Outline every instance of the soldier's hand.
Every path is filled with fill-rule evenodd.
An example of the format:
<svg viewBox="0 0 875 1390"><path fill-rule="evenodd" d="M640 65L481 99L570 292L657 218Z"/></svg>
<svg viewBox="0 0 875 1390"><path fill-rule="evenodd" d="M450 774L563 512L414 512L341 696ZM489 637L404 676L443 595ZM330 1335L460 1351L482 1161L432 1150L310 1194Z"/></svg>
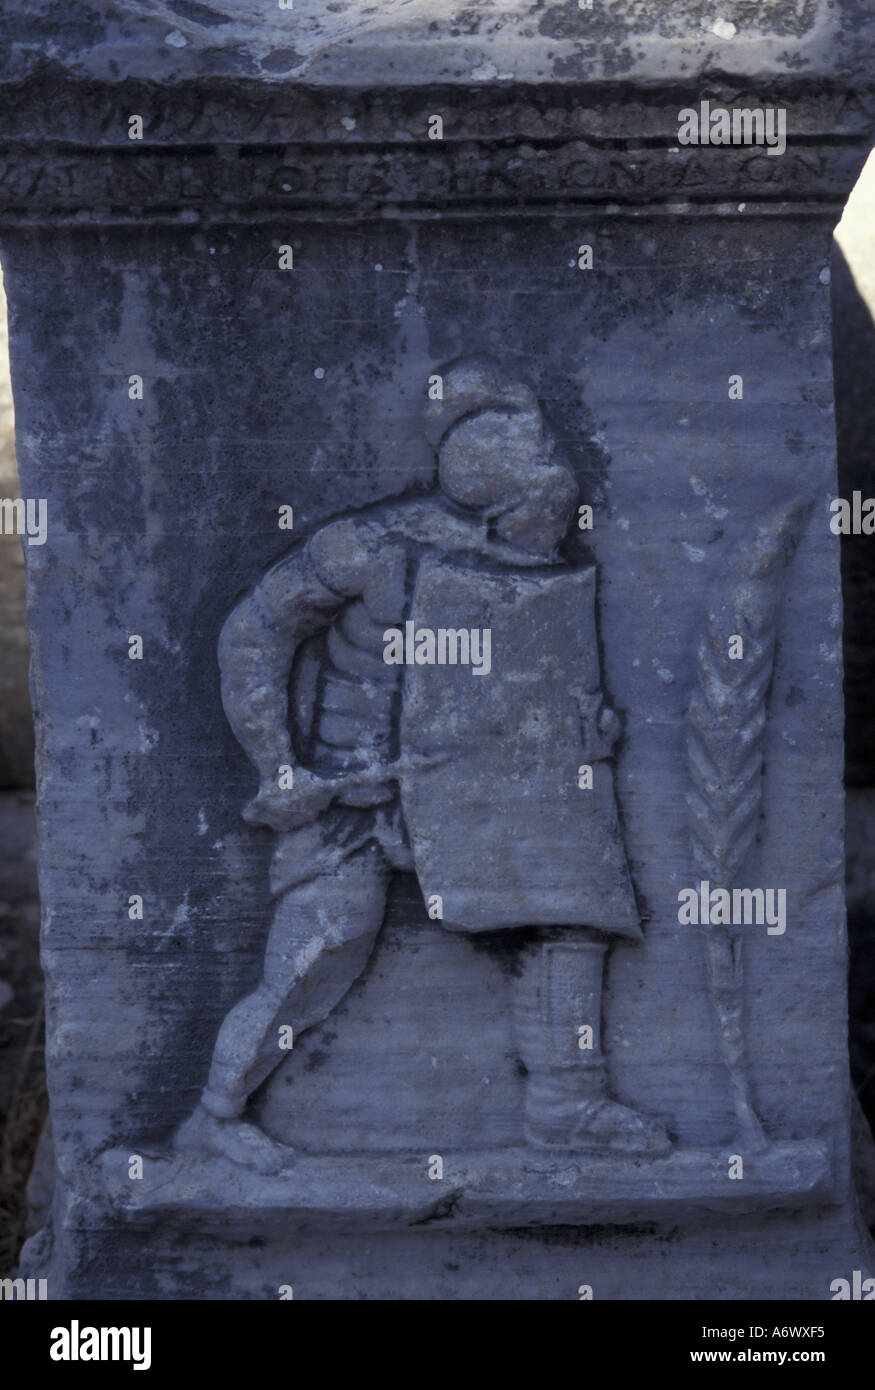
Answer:
<svg viewBox="0 0 875 1390"><path fill-rule="evenodd" d="M586 705L582 705L582 721L585 750L588 758L595 759L610 757L614 746L622 731L621 720L614 710L600 704L601 696L595 696Z"/></svg>
<svg viewBox="0 0 875 1390"><path fill-rule="evenodd" d="M610 752L622 732L622 723L620 718L614 710L604 706L601 712L598 723L599 733L604 746Z"/></svg>
<svg viewBox="0 0 875 1390"><path fill-rule="evenodd" d="M278 832L292 830L312 822L326 809L341 787L333 780L322 778L304 769L299 768L294 771L293 788L281 788L273 781L263 783L257 795L244 809L243 818L249 824L266 826Z"/></svg>

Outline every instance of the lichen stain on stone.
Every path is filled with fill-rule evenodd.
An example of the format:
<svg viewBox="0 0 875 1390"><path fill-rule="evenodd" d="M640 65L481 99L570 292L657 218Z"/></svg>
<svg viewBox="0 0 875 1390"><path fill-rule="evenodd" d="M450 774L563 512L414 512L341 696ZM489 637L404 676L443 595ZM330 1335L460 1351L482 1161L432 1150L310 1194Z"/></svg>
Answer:
<svg viewBox="0 0 875 1390"><path fill-rule="evenodd" d="M687 40L698 34L710 34L725 41L741 33L800 38L814 29L829 7L824 0L775 0L767 6L748 0L722 0L714 5L700 0L684 0L669 7L651 0L628 0L621 8L580 10L576 0L566 0L561 4L552 6L539 21L538 28L542 35L575 42L599 40L604 43L603 60L619 34Z"/></svg>

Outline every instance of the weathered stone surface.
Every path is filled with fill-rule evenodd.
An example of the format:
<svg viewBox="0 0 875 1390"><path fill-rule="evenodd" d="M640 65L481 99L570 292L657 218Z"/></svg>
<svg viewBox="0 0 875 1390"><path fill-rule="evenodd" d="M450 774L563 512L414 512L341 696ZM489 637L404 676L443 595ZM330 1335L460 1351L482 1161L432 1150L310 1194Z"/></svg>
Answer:
<svg viewBox="0 0 875 1390"><path fill-rule="evenodd" d="M280 81L276 16L167 20L167 5L58 28L52 61L35 56L45 34L11 11L23 49L3 88L10 124L2 249L10 302L23 491L49 498L50 542L27 554L38 700L40 828L57 1189L50 1227L28 1245L23 1264L58 1296L271 1297L292 1281L299 1297L575 1297L582 1281L601 1297L828 1297L830 1282L868 1261L850 1190L842 854L840 596L827 504L835 489L827 262L831 223L861 161L874 106L865 16L852 5L775 8L728 39L631 5L597 17L566 5L425 38L425 12L307 19ZM463 625L447 594L461 572L476 598L467 626L482 631L500 600L511 615L487 673L443 672L489 689L481 706L427 686L429 664L388 682L381 639L440 594L431 628ZM678 109L698 99L748 99L755 83L761 100L790 105L788 153L676 147ZM786 889L786 930L704 928L679 921L678 894L708 878L715 887ZM581 900L574 899L559 841L570 818L540 812L530 763L551 767L550 731L569 768L556 799L590 796L581 767L607 779L581 816ZM586 588L578 633L548 604L511 659L513 622L565 575ZM458 865L481 846L481 891L434 917L432 894L453 901ZM508 745L523 754L531 831L517 822ZM532 698L532 669L554 676L568 664L568 689ZM127 139L127 117L151 99L142 149ZM436 373L448 384L445 431L427 391ZM444 112L446 140L428 142L427 115ZM482 757L495 736L493 802ZM571 735L568 697L578 702L582 745ZM593 506L593 529L577 529L578 503Z"/></svg>
<svg viewBox="0 0 875 1390"><path fill-rule="evenodd" d="M723 1213L733 1218L754 1213L821 1205L830 1198L830 1159L824 1144L778 1143L751 1159L740 1198L726 1183L726 1154L683 1150L649 1161L644 1185L640 1161L568 1152L561 1159L523 1147L485 1155L455 1154L440 1184L423 1185L420 1159L374 1158L365 1169L357 1158L324 1157L300 1159L287 1174L255 1179L238 1166L207 1161L193 1168L189 1159L152 1162L142 1185L134 1186L126 1176L128 1153L112 1150L103 1160L108 1190L125 1219L148 1226L159 1219L171 1225L182 1215L190 1227L216 1235L270 1231L279 1222L292 1229L352 1231L361 1227L386 1230L430 1224L433 1229L588 1225L602 1223L630 1224L644 1221L699 1220Z"/></svg>
<svg viewBox="0 0 875 1390"><path fill-rule="evenodd" d="M26 1229L27 1207L24 1188L46 1112L43 1048L42 981L39 964L39 938L40 916L37 886L35 817L32 792L5 792L0 795L0 842L4 846L0 869L0 1277L13 1276Z"/></svg>
<svg viewBox="0 0 875 1390"><path fill-rule="evenodd" d="M28 683L28 652L24 616L24 559L21 540L16 534L0 533L0 632L2 636L2 659L0 663L0 787L28 787L33 785L33 728ZM0 372L0 497L15 499L21 495L14 446L14 417L10 380L6 369ZM8 357L5 295L0 281L0 362L5 363Z"/></svg>
<svg viewBox="0 0 875 1390"><path fill-rule="evenodd" d="M36 13L28 0L11 0L4 10L6 72L27 79L49 58L79 78L114 82L141 77L170 86L216 73L278 85L291 80L334 87L383 88L442 81L459 85L616 80L636 84L693 79L719 71L759 80L777 75L837 77L850 87L852 78L872 79L866 61L873 17L861 0L831 4L824 0L778 0L762 11L740 0L726 0L719 19L699 0L682 0L667 10L655 0L645 0L589 10L563 0L540 5L530 0L512 0L498 12L452 0L437 15L426 0L393 0L377 8L364 0L343 0L329 8L308 0L295 0L293 10L242 0L233 5L133 0L83 0L75 14Z"/></svg>

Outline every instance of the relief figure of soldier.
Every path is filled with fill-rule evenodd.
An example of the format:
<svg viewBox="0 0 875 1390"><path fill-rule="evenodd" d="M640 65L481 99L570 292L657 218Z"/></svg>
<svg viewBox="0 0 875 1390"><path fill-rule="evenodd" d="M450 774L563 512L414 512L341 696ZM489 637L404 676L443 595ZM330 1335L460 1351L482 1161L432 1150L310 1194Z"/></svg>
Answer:
<svg viewBox="0 0 875 1390"><path fill-rule="evenodd" d="M604 960L613 940L640 941L642 934L615 804L611 757L621 723L603 701L596 631L596 568L566 558L579 504L577 483L527 382L488 359L467 357L444 369L442 399L427 402L424 431L436 454L436 484L430 493L373 506L327 523L272 567L225 621L219 644L223 704L234 733L259 776L259 791L243 812L247 822L275 832L270 886L275 902L261 983L233 1007L221 1025L201 1101L176 1138L179 1146L206 1149L264 1173L294 1165L294 1149L275 1142L246 1116L248 1099L287 1054L278 1048L278 1027L291 1023L295 1038L330 1014L360 975L375 947L393 871L415 872L426 902L440 900L443 927L460 933L505 932L519 941L511 998L516 1045L525 1068L524 1126L527 1143L547 1149L651 1157L668 1153L671 1142L659 1124L613 1097L601 1037ZM412 621L416 629L490 632L491 666L477 678L469 664L385 661L386 633Z"/></svg>

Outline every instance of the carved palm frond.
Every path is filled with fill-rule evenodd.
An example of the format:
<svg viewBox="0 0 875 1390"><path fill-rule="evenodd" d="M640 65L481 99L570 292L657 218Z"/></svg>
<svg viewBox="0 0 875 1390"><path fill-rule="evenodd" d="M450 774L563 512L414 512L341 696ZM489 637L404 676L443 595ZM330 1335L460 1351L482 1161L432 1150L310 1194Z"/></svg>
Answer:
<svg viewBox="0 0 875 1390"><path fill-rule="evenodd" d="M704 634L698 648L697 682L690 702L687 747L692 789L688 797L693 854L696 865L714 885L729 888L744 864L756 835L761 798L761 780L767 696L772 677L777 611L782 585L782 572L792 556L808 503L797 500L772 513L758 528L753 538L733 556L728 593L709 607ZM729 638L735 634L743 638L743 659L729 657Z"/></svg>
<svg viewBox="0 0 875 1390"><path fill-rule="evenodd" d="M793 555L810 502L797 499L766 516L749 542L738 548L730 563L729 582L708 608L705 631L698 647L697 677L688 712L687 753L692 788L688 795L692 853L695 864L712 886L731 890L747 860L757 834L762 793L763 749L768 697L773 671L777 612L786 568ZM719 1024L724 1058L728 1069L741 1138L758 1148L766 1141L753 1107L745 1065L742 1005L742 943L736 928L709 927L706 931L709 983ZM743 658L730 657L730 637L743 638Z"/></svg>

